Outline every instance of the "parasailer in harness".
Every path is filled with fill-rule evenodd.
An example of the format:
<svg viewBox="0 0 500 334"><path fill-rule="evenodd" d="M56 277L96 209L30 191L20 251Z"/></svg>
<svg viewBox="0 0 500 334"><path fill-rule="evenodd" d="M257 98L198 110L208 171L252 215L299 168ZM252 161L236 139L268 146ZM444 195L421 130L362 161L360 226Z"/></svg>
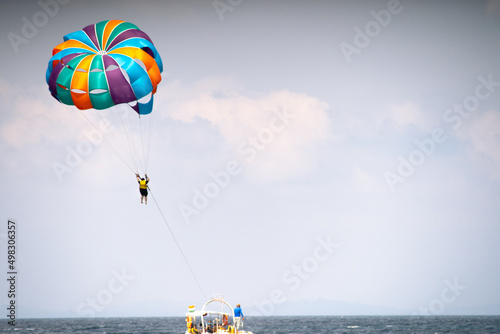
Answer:
<svg viewBox="0 0 500 334"><path fill-rule="evenodd" d="M148 188L147 184L149 183L149 179L147 175L148 174L145 174L145 178L141 178L139 174L136 174L136 178L139 184L139 188L141 196L141 202L142 204L144 199L146 206L147 204Z"/></svg>

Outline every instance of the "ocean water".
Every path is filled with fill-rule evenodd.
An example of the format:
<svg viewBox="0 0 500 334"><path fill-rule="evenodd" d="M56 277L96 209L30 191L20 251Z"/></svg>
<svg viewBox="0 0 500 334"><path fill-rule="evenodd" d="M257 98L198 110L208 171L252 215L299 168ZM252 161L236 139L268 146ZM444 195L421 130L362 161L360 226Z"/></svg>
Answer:
<svg viewBox="0 0 500 334"><path fill-rule="evenodd" d="M252 317L245 320L245 330L250 330L257 334L320 334L343 333L353 334L370 333L428 333L432 334L451 333L476 333L481 334L500 333L500 316L431 316L427 317L405 316L348 316L344 317L334 316L306 317ZM121 318L69 319L22 319L16 320L16 326L9 326L6 320L0 321L0 333L20 333L39 334L60 333L77 334L81 333L112 334L144 334L148 333L185 334L185 322L184 317L167 317L165 318Z"/></svg>

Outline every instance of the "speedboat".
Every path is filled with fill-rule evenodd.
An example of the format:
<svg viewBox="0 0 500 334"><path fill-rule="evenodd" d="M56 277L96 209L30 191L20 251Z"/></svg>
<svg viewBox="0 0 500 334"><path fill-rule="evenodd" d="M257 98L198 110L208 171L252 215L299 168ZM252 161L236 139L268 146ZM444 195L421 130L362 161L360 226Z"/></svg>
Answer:
<svg viewBox="0 0 500 334"><path fill-rule="evenodd" d="M204 304L201 310L196 310L194 306L189 306L188 312L186 314L186 323L187 329L185 334L225 333L252 334L252 332L239 329L237 332L235 326L234 311L230 304L225 301L222 296L213 296L209 301Z"/></svg>

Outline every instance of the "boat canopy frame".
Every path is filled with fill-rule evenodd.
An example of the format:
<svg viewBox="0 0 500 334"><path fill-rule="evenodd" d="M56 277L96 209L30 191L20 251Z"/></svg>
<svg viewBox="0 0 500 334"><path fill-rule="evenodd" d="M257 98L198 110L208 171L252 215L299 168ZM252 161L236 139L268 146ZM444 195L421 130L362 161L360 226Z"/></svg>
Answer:
<svg viewBox="0 0 500 334"><path fill-rule="evenodd" d="M234 310L228 302L226 302L222 296L213 296L210 300L205 303L200 311L197 310L188 312L187 311L186 316L195 317L200 316L201 318L202 328L205 328L206 326L204 318L207 315L217 315L221 316L224 315L228 316L228 320L230 316L232 320L232 322L233 326L235 322L234 315ZM209 304L217 302L218 302L222 303L227 306L230 310L230 314L225 312L219 311L206 310L206 308Z"/></svg>

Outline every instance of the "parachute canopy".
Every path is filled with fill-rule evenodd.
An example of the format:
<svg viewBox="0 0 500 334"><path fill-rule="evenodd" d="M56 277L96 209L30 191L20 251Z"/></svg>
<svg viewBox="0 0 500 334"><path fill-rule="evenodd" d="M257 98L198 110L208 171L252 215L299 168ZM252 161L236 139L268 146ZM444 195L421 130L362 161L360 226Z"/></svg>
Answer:
<svg viewBox="0 0 500 334"><path fill-rule="evenodd" d="M55 47L46 72L46 81L53 97L67 105L73 105L83 110L92 108L102 110L120 104L126 103L140 115L151 113L153 104L153 96L161 79L161 73L163 69L162 61L159 54L149 36L132 23L118 20L106 20L86 27L79 31L74 32L64 36L64 42Z"/></svg>

